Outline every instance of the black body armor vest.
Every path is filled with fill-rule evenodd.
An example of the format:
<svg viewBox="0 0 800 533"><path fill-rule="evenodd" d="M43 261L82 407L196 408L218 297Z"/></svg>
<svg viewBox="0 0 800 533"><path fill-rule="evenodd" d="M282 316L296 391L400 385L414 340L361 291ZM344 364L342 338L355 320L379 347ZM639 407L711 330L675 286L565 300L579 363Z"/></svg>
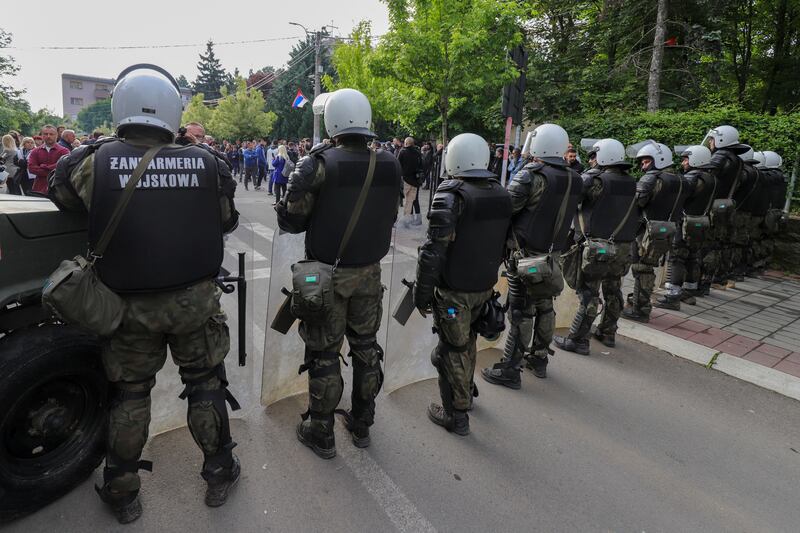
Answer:
<svg viewBox="0 0 800 533"><path fill-rule="evenodd" d="M687 215L698 216L707 216L711 203L712 196L716 197L715 185L716 179L712 173L702 169L692 169L683 176L689 186L691 194L684 203L683 210ZM698 184L702 183L702 191L698 191Z"/></svg>
<svg viewBox="0 0 800 533"><path fill-rule="evenodd" d="M588 236L601 239L608 239L628 212L631 204L635 200L636 188L636 183L632 177L623 171L612 168L607 168L594 177L599 179L604 183L599 197L594 201L587 199L583 201L578 217L583 219L583 232ZM632 242L635 238L640 222L640 210L635 204L624 225L615 236L615 241L622 242Z"/></svg>
<svg viewBox="0 0 800 533"><path fill-rule="evenodd" d="M443 272L443 278L446 286L454 290L469 292L477 292L491 289L497 281L499 267L503 259L506 240L511 219L511 202L509 194L495 179L482 179L473 181L461 181L460 187L451 191L462 199L463 207L456 226L455 239L448 247L446 262Z"/></svg>
<svg viewBox="0 0 800 533"><path fill-rule="evenodd" d="M759 190L763 190L762 183L763 178L758 170L752 164L744 163L740 180L740 185L734 193L733 198L736 203L736 210L747 213L752 213L754 203L757 203L756 195L759 194Z"/></svg>
<svg viewBox="0 0 800 533"><path fill-rule="evenodd" d="M658 171L657 175L657 179L661 181L661 187L657 194L654 195L643 209L644 215L648 220L657 221L671 221L676 223L681 219L683 205L690 192L688 184L681 176L665 171Z"/></svg>
<svg viewBox="0 0 800 533"><path fill-rule="evenodd" d="M568 234L576 208L582 195L583 184L580 176L569 168L540 163L522 170L542 175L546 182L546 187L536 205L528 205L514 217L513 222L514 231L520 247L537 252L544 253L549 252L551 245L554 252L566 249ZM573 181L561 224L555 238L553 238L559 212L566 193L569 180Z"/></svg>
<svg viewBox="0 0 800 533"><path fill-rule="evenodd" d="M769 186L770 207L774 209L784 209L788 184L782 171L778 169L768 169L767 171L770 176L770 188Z"/></svg>
<svg viewBox="0 0 800 533"><path fill-rule="evenodd" d="M310 257L328 264L333 264L346 229L367 175L371 151L365 148L361 151L352 151L339 148L329 148L317 154L325 168L325 181L315 202L313 213L306 236L306 248ZM367 266L378 262L388 253L401 187L400 165L391 154L378 150L372 183L362 210L347 246L340 259L340 265L350 267Z"/></svg>
<svg viewBox="0 0 800 533"><path fill-rule="evenodd" d="M715 198L726 198L730 197L733 187L738 183L738 178L742 170L743 162L741 158L732 151L724 149L719 149L714 152L711 162L712 171L717 179L717 190L715 194Z"/></svg>
<svg viewBox="0 0 800 533"><path fill-rule="evenodd" d="M116 231L102 259L98 260L96 266L99 278L116 292L158 292L178 289L217 276L223 257L223 234L219 200L217 159L208 151L196 146L163 148L154 158L141 178ZM89 219L89 239L91 247L95 247L115 210L127 182L146 149L120 141L104 143L95 153L94 168L94 186Z"/></svg>

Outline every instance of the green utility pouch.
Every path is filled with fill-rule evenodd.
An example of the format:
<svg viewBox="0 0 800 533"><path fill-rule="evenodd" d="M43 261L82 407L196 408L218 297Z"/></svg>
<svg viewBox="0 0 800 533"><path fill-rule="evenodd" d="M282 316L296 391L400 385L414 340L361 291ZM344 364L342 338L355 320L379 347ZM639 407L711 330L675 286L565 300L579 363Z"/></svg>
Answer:
<svg viewBox="0 0 800 533"><path fill-rule="evenodd" d="M517 252L515 261L516 267L513 272L526 286L529 294L536 298L545 298L558 296L563 291L564 281L560 267L550 254L539 254L528 257L523 256L521 252Z"/></svg>
<svg viewBox="0 0 800 533"><path fill-rule="evenodd" d="M769 209L766 214L764 220L764 227L768 233L774 234L779 232L785 228L788 221L785 213L779 209Z"/></svg>
<svg viewBox="0 0 800 533"><path fill-rule="evenodd" d="M610 272L610 265L614 262L616 255L616 247L612 240L596 239L588 239L583 243L583 248L581 264L581 270L583 275L590 278L597 279L604 277Z"/></svg>
<svg viewBox="0 0 800 533"><path fill-rule="evenodd" d="M717 199L713 201L710 212L712 225L717 226L726 226L732 223L735 206L735 201L731 198L725 198L723 199Z"/></svg>
<svg viewBox="0 0 800 533"><path fill-rule="evenodd" d="M313 260L302 260L292 265L292 287L291 312L296 317L302 320L322 320L327 318L333 299L333 266L328 264Z"/></svg>
<svg viewBox="0 0 800 533"><path fill-rule="evenodd" d="M700 216L684 215L682 226L682 236L684 241L688 243L701 243L705 241L709 235L711 223L709 216Z"/></svg>
<svg viewBox="0 0 800 533"><path fill-rule="evenodd" d="M662 256L669 250L672 240L677 230L675 223L668 221L648 221L646 225L646 229L639 248L639 256L641 261L653 263L659 261Z"/></svg>
<svg viewBox="0 0 800 533"><path fill-rule="evenodd" d="M71 260L64 260L47 280L43 288L42 303L64 322L82 327L102 337L111 336L119 327L126 309L126 302L102 282L94 269L95 262L101 259L116 229L140 179L150 162L163 145L157 145L148 149L135 169L123 192L109 221L94 250L89 251L88 258L77 256Z"/></svg>
<svg viewBox="0 0 800 533"><path fill-rule="evenodd" d="M374 175L376 156L374 150L370 155L367 175L339 246L336 259L333 265L314 260L302 260L292 265L292 286L291 311L294 316L302 320L307 320L317 322L328 320L334 297L334 275L346 247L365 203Z"/></svg>

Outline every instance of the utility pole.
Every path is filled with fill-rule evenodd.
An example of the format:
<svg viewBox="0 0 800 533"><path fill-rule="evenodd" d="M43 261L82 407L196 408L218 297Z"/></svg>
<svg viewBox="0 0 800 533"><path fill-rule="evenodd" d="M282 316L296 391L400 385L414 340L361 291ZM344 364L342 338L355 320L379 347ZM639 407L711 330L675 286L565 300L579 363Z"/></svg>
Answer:
<svg viewBox="0 0 800 533"><path fill-rule="evenodd" d="M316 99L321 93L320 75L322 67L321 64L321 31L319 30L314 32L315 38L315 54L314 77L314 98ZM321 141L320 136L320 115L315 113L313 117L313 141L314 145L318 144Z"/></svg>

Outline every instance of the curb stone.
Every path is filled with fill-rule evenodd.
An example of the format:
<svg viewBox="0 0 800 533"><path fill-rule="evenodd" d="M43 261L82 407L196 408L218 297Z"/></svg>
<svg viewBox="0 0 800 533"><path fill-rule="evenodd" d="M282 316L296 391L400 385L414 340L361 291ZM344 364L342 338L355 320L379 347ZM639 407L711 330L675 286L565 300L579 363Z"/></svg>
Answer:
<svg viewBox="0 0 800 533"><path fill-rule="evenodd" d="M723 352L718 351L643 325L623 320L618 323L618 334L647 344L676 356L716 370L736 378L800 401L800 378L785 373Z"/></svg>

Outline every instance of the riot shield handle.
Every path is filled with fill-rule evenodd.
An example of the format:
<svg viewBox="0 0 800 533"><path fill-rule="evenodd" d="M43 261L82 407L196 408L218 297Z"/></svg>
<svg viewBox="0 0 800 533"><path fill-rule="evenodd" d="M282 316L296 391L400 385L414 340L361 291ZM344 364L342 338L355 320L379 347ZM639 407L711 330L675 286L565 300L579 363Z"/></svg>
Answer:
<svg viewBox="0 0 800 533"><path fill-rule="evenodd" d="M406 279L402 279L402 283L406 288L401 299L394 308L392 316L399 323L404 326L407 322L415 308L413 300L413 294L415 283L414 281L407 281Z"/></svg>
<svg viewBox="0 0 800 533"><path fill-rule="evenodd" d="M238 276L220 276L215 281L224 293L229 294L238 289L237 297L238 301L238 350L239 354L238 361L239 366L245 366L247 357L246 344L246 327L247 313L246 309L247 291L247 284L245 276L245 252L238 252ZM232 284L235 283L236 287Z"/></svg>

